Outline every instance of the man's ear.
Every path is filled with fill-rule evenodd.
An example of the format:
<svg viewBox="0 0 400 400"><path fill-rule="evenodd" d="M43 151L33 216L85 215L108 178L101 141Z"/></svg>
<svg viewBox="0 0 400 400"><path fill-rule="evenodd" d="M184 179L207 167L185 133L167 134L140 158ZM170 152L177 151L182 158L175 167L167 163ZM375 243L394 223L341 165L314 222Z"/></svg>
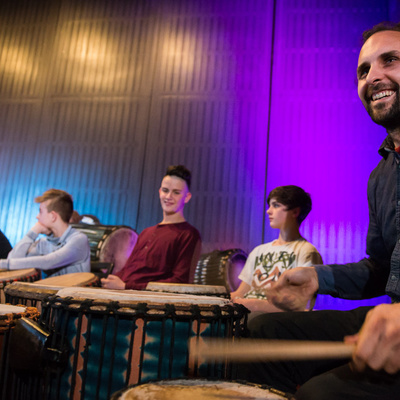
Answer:
<svg viewBox="0 0 400 400"><path fill-rule="evenodd" d="M59 215L58 213L53 210L53 211L50 212L51 216L51 220L53 223L58 219Z"/></svg>
<svg viewBox="0 0 400 400"><path fill-rule="evenodd" d="M185 197L184 204L185 202L185 204L189 202L192 196L191 192L188 192Z"/></svg>
<svg viewBox="0 0 400 400"><path fill-rule="evenodd" d="M299 214L300 216L301 208L299 207L297 207L290 210L291 211L293 216L296 218L298 218Z"/></svg>

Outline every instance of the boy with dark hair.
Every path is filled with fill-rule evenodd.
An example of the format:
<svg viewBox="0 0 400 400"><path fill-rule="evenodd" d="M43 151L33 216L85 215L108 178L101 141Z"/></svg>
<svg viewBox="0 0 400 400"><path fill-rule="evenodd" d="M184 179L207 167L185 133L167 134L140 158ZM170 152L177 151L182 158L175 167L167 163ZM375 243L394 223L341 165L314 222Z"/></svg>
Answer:
<svg viewBox="0 0 400 400"><path fill-rule="evenodd" d="M300 208L298 218L297 218L299 226L305 219L310 212L312 208L312 203L310 195L301 188L297 186L291 185L281 186L277 187L271 191L267 199L267 204L270 205L271 199L275 199L279 203L283 204L287 210L291 210L296 208Z"/></svg>
<svg viewBox="0 0 400 400"><path fill-rule="evenodd" d="M234 302L243 304L253 312L271 312L282 311L267 300L264 290L277 280L284 271L298 266L322 264L322 259L315 247L300 235L299 226L311 210L311 196L301 188L293 185L276 187L270 193L267 200L269 207L267 211L271 227L279 230L279 237L274 241L257 246L250 254L242 271L239 276L242 281L237 290L231 293L231 298Z"/></svg>
<svg viewBox="0 0 400 400"><path fill-rule="evenodd" d="M185 181L189 191L190 191L191 181L191 173L185 166L181 165L172 165L167 168L165 176L175 176Z"/></svg>
<svg viewBox="0 0 400 400"><path fill-rule="evenodd" d="M164 219L158 224L142 231L132 252L123 269L102 280L102 287L109 289L145 289L149 282L189 283L191 272L196 264L200 253L201 241L199 232L185 220L183 213L184 207L192 197L190 192L191 174L187 168L181 165L167 167L166 174L162 180L159 195Z"/></svg>
<svg viewBox="0 0 400 400"><path fill-rule="evenodd" d="M73 210L73 199L67 192L56 189L50 189L34 199L36 203L40 203L39 208L38 221L8 255L7 259L0 260L0 268L11 270L34 268L42 270L43 277L56 276L76 272L90 272L90 250L88 240L86 235L72 228L69 223ZM38 240L39 234L46 235Z"/></svg>

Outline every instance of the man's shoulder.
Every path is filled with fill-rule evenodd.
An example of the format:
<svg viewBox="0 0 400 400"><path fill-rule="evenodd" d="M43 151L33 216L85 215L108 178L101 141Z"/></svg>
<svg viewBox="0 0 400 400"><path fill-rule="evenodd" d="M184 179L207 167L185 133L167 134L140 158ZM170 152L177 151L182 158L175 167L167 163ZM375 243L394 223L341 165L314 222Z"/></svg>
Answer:
<svg viewBox="0 0 400 400"><path fill-rule="evenodd" d="M395 161L395 153L393 152L388 152L386 156L381 158L381 159L376 166L371 172L370 176L370 180L372 177L372 179L383 174L384 174L387 169L392 169L394 164L396 164Z"/></svg>

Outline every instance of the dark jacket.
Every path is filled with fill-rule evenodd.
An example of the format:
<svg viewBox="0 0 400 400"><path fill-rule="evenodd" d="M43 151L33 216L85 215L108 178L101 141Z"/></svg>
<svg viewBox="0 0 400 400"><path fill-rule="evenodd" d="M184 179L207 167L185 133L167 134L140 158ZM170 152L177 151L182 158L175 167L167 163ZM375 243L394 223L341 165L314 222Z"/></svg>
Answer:
<svg viewBox="0 0 400 400"><path fill-rule="evenodd" d="M388 136L380 147L379 152L382 158L377 167L371 173L368 184L369 225L367 237L367 257L358 262L341 265L334 264L317 267L320 288L318 293L330 295L347 299L358 299L369 298L384 295L385 293L391 297L393 301L400 301L400 169L400 155L394 151L393 143Z"/></svg>

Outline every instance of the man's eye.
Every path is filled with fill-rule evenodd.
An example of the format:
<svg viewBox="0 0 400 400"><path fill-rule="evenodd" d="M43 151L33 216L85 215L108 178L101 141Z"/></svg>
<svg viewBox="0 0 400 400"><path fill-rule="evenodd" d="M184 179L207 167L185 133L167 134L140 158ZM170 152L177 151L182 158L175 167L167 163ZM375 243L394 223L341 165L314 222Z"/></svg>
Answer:
<svg viewBox="0 0 400 400"><path fill-rule="evenodd" d="M393 56L390 57L389 57L385 60L387 64L388 62L389 64L392 63L392 62L397 60L397 58Z"/></svg>
<svg viewBox="0 0 400 400"><path fill-rule="evenodd" d="M365 70L360 71L358 75L358 80L364 79L367 76L368 70L365 69Z"/></svg>

